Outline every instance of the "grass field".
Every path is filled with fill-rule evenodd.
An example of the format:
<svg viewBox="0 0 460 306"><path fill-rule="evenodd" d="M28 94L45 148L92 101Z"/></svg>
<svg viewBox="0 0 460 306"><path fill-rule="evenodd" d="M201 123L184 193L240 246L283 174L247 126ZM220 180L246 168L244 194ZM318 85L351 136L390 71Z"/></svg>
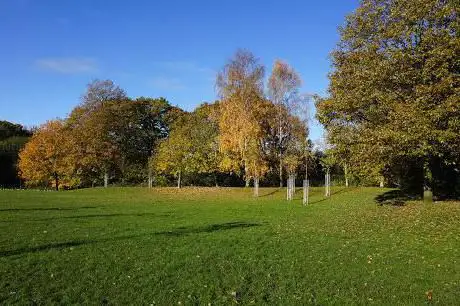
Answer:
<svg viewBox="0 0 460 306"><path fill-rule="evenodd" d="M405 206L377 205L374 198L387 190L372 188L333 189L332 199L323 199L321 189L312 189L311 205L302 208L299 192L293 202L284 201L285 192L277 189L261 189L262 198L254 199L249 189L174 189L111 188L56 192L0 190L0 304L72 304L200 305L257 304L283 305L306 304L423 304L427 303L458 304L460 296L460 204L454 202L431 204L408 202Z"/></svg>

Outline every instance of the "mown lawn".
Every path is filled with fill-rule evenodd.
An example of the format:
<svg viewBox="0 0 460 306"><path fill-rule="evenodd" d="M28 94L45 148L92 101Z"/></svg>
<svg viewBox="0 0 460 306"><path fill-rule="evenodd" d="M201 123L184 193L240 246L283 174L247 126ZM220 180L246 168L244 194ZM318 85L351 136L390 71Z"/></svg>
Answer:
<svg viewBox="0 0 460 306"><path fill-rule="evenodd" d="M334 189L331 199L323 199L321 189L312 190L311 206L301 206L299 191L295 202L284 201L285 192L277 189L261 189L261 198L253 199L250 189L172 189L110 188L59 192L23 191L0 191L0 304L90 304L181 305L276 304L282 305L305 304L458 304L460 297L460 204L455 202L431 204L409 202L405 206L377 205L374 198L387 190L375 188Z"/></svg>

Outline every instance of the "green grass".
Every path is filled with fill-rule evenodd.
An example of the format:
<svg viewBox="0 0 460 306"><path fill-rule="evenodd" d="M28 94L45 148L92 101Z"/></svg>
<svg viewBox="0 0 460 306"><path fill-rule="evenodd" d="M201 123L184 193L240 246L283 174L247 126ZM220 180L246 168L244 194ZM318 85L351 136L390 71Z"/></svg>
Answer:
<svg viewBox="0 0 460 306"><path fill-rule="evenodd" d="M431 204L411 202L404 206L378 206L374 198L386 190L374 188L333 189L332 199L323 199L321 189L312 189L311 206L302 207L299 193L293 202L284 201L285 192L274 189L261 189L262 198L254 199L248 189L170 189L112 188L57 192L23 191L0 191L0 304L134 304L181 305L276 304L282 305L305 304L422 304L426 303L457 304L460 296L460 205L454 202ZM432 290L431 302L426 293Z"/></svg>

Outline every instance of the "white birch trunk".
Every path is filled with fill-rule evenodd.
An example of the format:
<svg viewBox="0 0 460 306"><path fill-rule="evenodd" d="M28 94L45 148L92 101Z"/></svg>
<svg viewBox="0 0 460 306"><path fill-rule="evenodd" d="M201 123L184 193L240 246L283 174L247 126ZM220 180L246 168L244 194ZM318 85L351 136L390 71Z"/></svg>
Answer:
<svg viewBox="0 0 460 306"><path fill-rule="evenodd" d="M181 186L181 171L178 172L177 189L178 187L180 190Z"/></svg>
<svg viewBox="0 0 460 306"><path fill-rule="evenodd" d="M345 183L345 187L349 187L348 174L348 167L346 163L345 163L344 167Z"/></svg>
<svg viewBox="0 0 460 306"><path fill-rule="evenodd" d="M307 179L303 181L303 203L304 205L308 205L309 199L308 200L309 194L309 182Z"/></svg>
<svg viewBox="0 0 460 306"><path fill-rule="evenodd" d="M151 169L149 169L148 174L148 187L149 189L153 187L153 182L152 173Z"/></svg>
<svg viewBox="0 0 460 306"><path fill-rule="evenodd" d="M108 186L108 173L106 170L104 173L104 188L107 188Z"/></svg>

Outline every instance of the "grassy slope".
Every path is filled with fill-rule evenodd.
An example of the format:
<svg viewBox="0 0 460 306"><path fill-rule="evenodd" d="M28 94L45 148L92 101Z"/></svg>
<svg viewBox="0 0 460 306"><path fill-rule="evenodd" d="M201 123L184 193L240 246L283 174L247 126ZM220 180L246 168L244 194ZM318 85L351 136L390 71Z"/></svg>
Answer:
<svg viewBox="0 0 460 306"><path fill-rule="evenodd" d="M313 189L310 207L302 207L299 198L292 203L283 200L286 193L270 189L262 189L263 198L253 199L250 190L236 189L186 189L178 191L172 189L150 190L138 188L113 188L61 192L17 191L0 191L0 303L28 303L153 304L227 304L236 302L261 304L350 303L421 304L428 301L426 291L433 290L433 302L455 305L460 294L460 205L453 203L430 205L411 203L404 207L376 206L374 199L382 190L373 188L336 190L331 199L323 200L321 189Z"/></svg>

